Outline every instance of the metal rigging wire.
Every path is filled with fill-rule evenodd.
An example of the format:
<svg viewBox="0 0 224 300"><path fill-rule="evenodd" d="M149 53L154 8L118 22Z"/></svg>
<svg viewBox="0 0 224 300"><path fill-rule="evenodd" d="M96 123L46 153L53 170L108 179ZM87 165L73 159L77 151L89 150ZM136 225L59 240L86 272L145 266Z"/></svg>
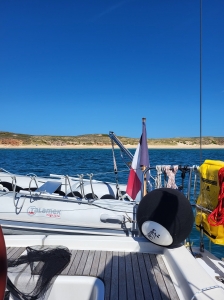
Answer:
<svg viewBox="0 0 224 300"><path fill-rule="evenodd" d="M202 0L200 0L200 166L202 163Z"/></svg>

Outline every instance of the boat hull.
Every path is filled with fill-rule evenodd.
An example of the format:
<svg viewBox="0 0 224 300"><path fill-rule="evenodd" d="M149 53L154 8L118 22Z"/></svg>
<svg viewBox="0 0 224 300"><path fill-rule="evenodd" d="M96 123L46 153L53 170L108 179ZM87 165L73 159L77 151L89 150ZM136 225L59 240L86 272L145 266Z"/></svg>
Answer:
<svg viewBox="0 0 224 300"><path fill-rule="evenodd" d="M132 229L132 225L131 221L133 218L134 203L130 201L123 201L110 199L90 200L82 199L78 200L71 197L65 197L47 194L39 196L28 194L8 192L9 193L0 193L0 205L1 209L0 216L0 223L5 234L80 234L117 235L129 235Z"/></svg>

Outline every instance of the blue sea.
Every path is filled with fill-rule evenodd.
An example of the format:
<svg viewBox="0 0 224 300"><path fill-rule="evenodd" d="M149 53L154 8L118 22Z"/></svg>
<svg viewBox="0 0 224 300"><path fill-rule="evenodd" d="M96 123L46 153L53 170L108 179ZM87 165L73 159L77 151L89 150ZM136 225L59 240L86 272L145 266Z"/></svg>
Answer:
<svg viewBox="0 0 224 300"><path fill-rule="evenodd" d="M115 178L112 151L108 149L26 149L0 149L0 167L12 173L23 174L33 173L39 176L47 176L50 174L58 174L76 176L83 173L87 179L89 174L93 173L93 179L115 182ZM207 149L199 150L179 149L175 150L165 149L149 149L150 166L163 165L178 165L187 166L200 165L205 159L220 160L224 161L224 149L213 150ZM121 158L119 150L115 150L115 154L118 172L117 176L119 183L127 183L128 173L128 169ZM215 245L209 242L208 238L204 237L205 249L209 250L215 255L220 258L224 257L224 246ZM200 240L199 232L194 227L190 236L190 240L194 246L199 246ZM177 176L176 183L182 185L182 179ZM187 185L187 177L184 183L184 192ZM190 201L194 204L194 198ZM135 150L130 150L133 154Z"/></svg>

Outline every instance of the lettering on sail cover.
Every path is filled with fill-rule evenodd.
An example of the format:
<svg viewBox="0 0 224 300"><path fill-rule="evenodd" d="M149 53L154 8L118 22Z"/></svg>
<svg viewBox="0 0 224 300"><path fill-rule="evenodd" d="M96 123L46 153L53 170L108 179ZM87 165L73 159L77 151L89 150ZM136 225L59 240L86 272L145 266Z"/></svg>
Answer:
<svg viewBox="0 0 224 300"><path fill-rule="evenodd" d="M60 218L61 216L61 210L54 209L40 208L33 206L32 206L27 209L27 212L29 216L33 216L39 214L42 216L53 218Z"/></svg>

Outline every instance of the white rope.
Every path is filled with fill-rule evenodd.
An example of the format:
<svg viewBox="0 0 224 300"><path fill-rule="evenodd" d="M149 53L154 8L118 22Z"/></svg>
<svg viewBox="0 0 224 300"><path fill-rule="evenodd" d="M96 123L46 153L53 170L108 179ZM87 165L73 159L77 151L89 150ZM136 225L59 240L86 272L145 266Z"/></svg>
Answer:
<svg viewBox="0 0 224 300"><path fill-rule="evenodd" d="M205 288L202 289L195 293L191 299L191 300L196 299L194 298L198 295L196 294L202 293L209 290L217 288L220 288L224 290L224 288L222 286L216 285L217 286L212 286Z"/></svg>
<svg viewBox="0 0 224 300"><path fill-rule="evenodd" d="M161 165L157 165L156 167L157 173L157 177L155 179L155 188L157 189L162 187L162 167Z"/></svg>
<svg viewBox="0 0 224 300"><path fill-rule="evenodd" d="M9 190L1 184L0 185L0 191L7 193L9 192Z"/></svg>
<svg viewBox="0 0 224 300"><path fill-rule="evenodd" d="M193 169L194 168L190 167L189 174L188 182L187 195L186 196L189 201L190 201L191 189L191 185L192 175Z"/></svg>
<svg viewBox="0 0 224 300"><path fill-rule="evenodd" d="M168 176L168 180L166 184L166 187L169 188L176 189L178 188L175 182L175 176L178 170L178 165L173 166L172 170L170 165L165 165L167 166L163 166L163 169L167 176Z"/></svg>
<svg viewBox="0 0 224 300"><path fill-rule="evenodd" d="M93 186L92 181L93 174L92 173L90 174L86 174L90 176L90 183L92 194L93 199L99 199L97 195L94 194Z"/></svg>
<svg viewBox="0 0 224 300"><path fill-rule="evenodd" d="M70 189L71 194L72 192L73 198L74 196L77 200L77 198L74 193L73 193L71 184L70 179L68 175L65 176L66 180L66 190L65 194L67 197L67 182L68 182ZM81 191L81 186L80 189Z"/></svg>
<svg viewBox="0 0 224 300"><path fill-rule="evenodd" d="M36 186L38 190L38 184L36 179L37 177L35 174L34 176L30 176L29 189L30 193L31 191L31 182L34 181L36 185Z"/></svg>
<svg viewBox="0 0 224 300"><path fill-rule="evenodd" d="M199 173L197 167L198 166L193 166L194 170L194 180L193 189L194 189L193 191L194 199L193 198L195 204L197 201L197 195L198 197L197 192L197 188Z"/></svg>
<svg viewBox="0 0 224 300"><path fill-rule="evenodd" d="M83 174L79 174L81 175L77 175L79 176L80 184L80 191L83 198L85 197L84 185L83 178L84 175Z"/></svg>

